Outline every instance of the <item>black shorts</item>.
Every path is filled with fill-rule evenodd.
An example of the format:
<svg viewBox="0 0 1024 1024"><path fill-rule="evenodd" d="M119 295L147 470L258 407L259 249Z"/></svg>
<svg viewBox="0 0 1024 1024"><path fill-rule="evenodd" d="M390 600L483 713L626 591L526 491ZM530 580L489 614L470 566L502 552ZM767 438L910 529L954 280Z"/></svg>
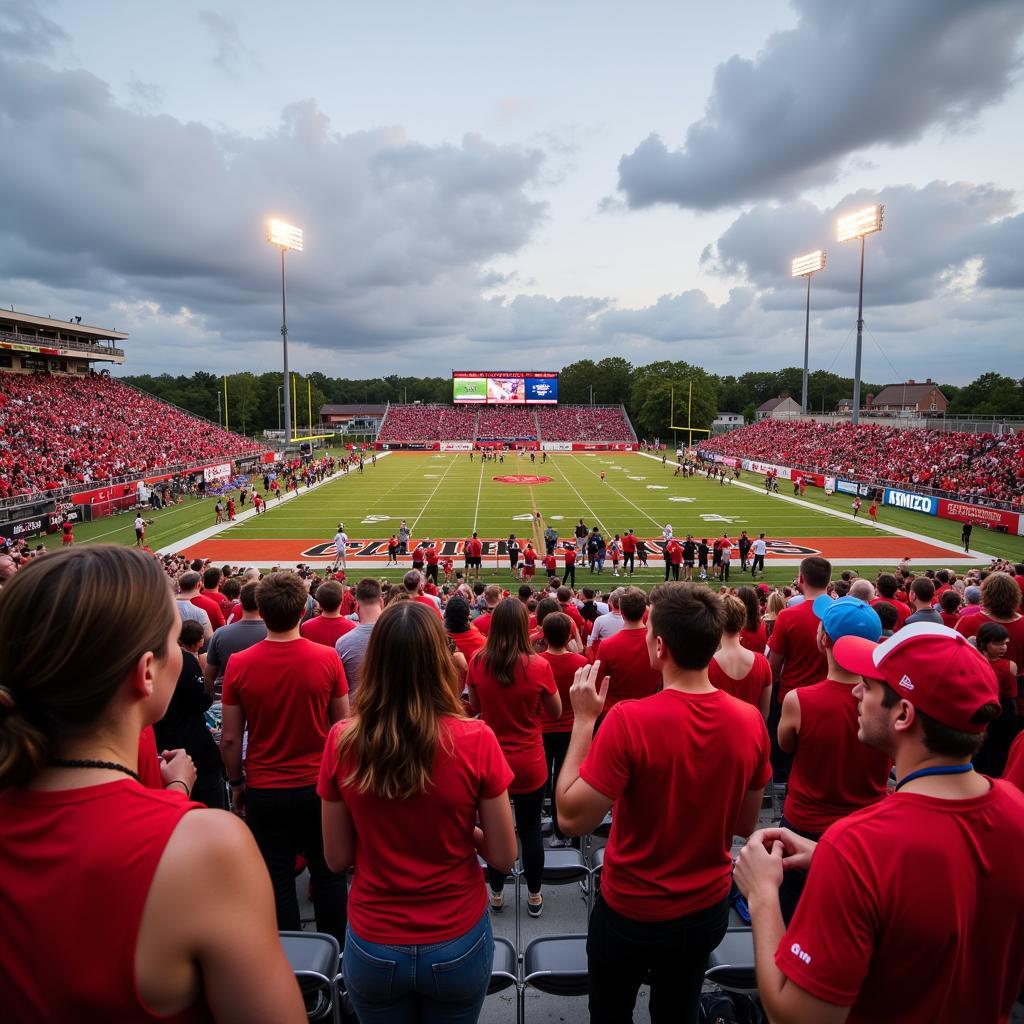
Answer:
<svg viewBox="0 0 1024 1024"><path fill-rule="evenodd" d="M516 568L519 560L518 555L510 555L509 560L511 568Z"/></svg>
<svg viewBox="0 0 1024 1024"><path fill-rule="evenodd" d="M418 562L412 562L412 569L414 570L423 571L423 562L416 563Z"/></svg>
<svg viewBox="0 0 1024 1024"><path fill-rule="evenodd" d="M684 559L683 565L688 568L694 568L694 560L690 559L688 560Z"/></svg>
<svg viewBox="0 0 1024 1024"><path fill-rule="evenodd" d="M480 568L482 560L480 557L466 557L466 568Z"/></svg>

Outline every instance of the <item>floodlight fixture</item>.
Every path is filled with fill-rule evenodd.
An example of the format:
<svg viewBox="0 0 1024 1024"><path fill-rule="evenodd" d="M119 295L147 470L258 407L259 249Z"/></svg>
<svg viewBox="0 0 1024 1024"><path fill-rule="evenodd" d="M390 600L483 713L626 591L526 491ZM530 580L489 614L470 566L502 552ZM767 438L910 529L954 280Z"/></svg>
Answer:
<svg viewBox="0 0 1024 1024"><path fill-rule="evenodd" d="M881 230L884 216L884 206L880 204L874 204L840 218L837 223L837 240L842 243Z"/></svg>
<svg viewBox="0 0 1024 1024"><path fill-rule="evenodd" d="M291 418L291 401L289 389L288 339L286 304L285 253L289 251L303 252L303 229L277 219L269 219L267 226L267 242L280 249L281 261L281 280L282 322L281 329L283 353L284 442L286 447L292 441Z"/></svg>
<svg viewBox="0 0 1024 1024"><path fill-rule="evenodd" d="M881 204L874 204L840 218L837 223L837 236L839 243L859 238L861 242L859 298L858 303L857 336L855 356L854 387L852 414L851 422L855 425L859 423L860 411L861 376L863 322L863 297L865 240L867 235L882 230L885 207Z"/></svg>
<svg viewBox="0 0 1024 1024"><path fill-rule="evenodd" d="M268 220L267 239L270 244L285 249L299 252L303 252L303 229L277 219Z"/></svg>
<svg viewBox="0 0 1024 1024"><path fill-rule="evenodd" d="M826 262L826 251L818 250L791 260L791 276L795 278L810 275L823 269Z"/></svg>
<svg viewBox="0 0 1024 1024"><path fill-rule="evenodd" d="M820 249L796 258L791 261L791 276L795 278L806 277L807 281L806 311L805 322L805 345L802 384L801 415L806 416L808 412L809 338L809 324L811 281L813 274L823 269L826 261L826 252Z"/></svg>

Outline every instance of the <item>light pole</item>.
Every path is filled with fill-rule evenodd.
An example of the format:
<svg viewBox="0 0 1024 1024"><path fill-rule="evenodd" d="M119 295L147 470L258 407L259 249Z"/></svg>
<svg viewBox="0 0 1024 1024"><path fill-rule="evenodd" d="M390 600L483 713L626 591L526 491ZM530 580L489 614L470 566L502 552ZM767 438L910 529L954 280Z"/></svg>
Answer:
<svg viewBox="0 0 1024 1024"><path fill-rule="evenodd" d="M282 413L281 408L283 387L279 385L277 389L278 407L278 418L279 422L278 427L278 431L282 430Z"/></svg>
<svg viewBox="0 0 1024 1024"><path fill-rule="evenodd" d="M272 218L268 223L267 238L269 243L280 249L281 256L282 338L283 347L284 439L285 447L292 442L291 426L291 404L289 391L288 344L288 334L286 312L285 251L290 250L303 252L303 229Z"/></svg>
<svg viewBox="0 0 1024 1024"><path fill-rule="evenodd" d="M592 407L594 403L593 394L593 386L592 382L589 386L590 392L590 404Z"/></svg>
<svg viewBox="0 0 1024 1024"><path fill-rule="evenodd" d="M791 269L791 276L795 278L803 276L807 278L807 288L804 355L802 382L802 390L801 413L805 417L808 413L808 376L809 354L809 324L811 279L814 273L824 269L827 254L822 250L818 250L792 260Z"/></svg>
<svg viewBox="0 0 1024 1024"><path fill-rule="evenodd" d="M863 321L863 298L865 239L868 234L881 230L884 216L884 205L875 204L838 219L837 225L837 238L840 243L857 238L861 240L859 292L852 417L853 425L859 424L860 404Z"/></svg>

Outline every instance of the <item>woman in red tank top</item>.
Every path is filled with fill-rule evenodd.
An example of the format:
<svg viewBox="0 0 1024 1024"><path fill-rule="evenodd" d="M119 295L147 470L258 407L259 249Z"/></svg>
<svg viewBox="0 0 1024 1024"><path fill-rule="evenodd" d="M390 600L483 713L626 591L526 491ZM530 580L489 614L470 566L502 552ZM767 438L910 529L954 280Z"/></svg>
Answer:
<svg viewBox="0 0 1024 1024"><path fill-rule="evenodd" d="M747 620L748 610L741 598L727 594L722 597L725 613L725 619L720 646L708 666L709 680L713 686L759 708L766 721L770 705L772 674L770 666L763 654L753 652L742 645L741 633Z"/></svg>
<svg viewBox="0 0 1024 1024"><path fill-rule="evenodd" d="M258 851L245 826L231 815L190 803L181 788L147 789L138 780L139 733L164 715L180 673L179 620L164 573L155 558L130 548L91 546L67 549L32 562L0 591L0 870L4 891L0 914L5 954L0 960L0 1004L5 1019L40 1024L62 1021L175 1022L302 1022L305 1016L299 991L278 940L271 887Z"/></svg>

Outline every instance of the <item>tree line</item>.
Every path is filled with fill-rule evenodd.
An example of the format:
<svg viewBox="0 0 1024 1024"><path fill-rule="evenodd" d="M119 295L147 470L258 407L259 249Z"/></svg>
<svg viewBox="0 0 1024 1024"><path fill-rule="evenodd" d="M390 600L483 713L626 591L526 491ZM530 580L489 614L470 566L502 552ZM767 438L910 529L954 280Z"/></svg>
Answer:
<svg viewBox="0 0 1024 1024"><path fill-rule="evenodd" d="M769 399L788 395L800 402L803 370L796 366L774 371L750 371L737 376L715 374L683 361L660 361L635 367L623 357L608 357L597 362L584 358L560 369L559 401L564 404L623 404L640 437L670 437L670 425L708 429L718 413L736 413L753 422L757 407ZM394 375L369 379L338 378L315 372L308 375L294 374L297 423L301 430L318 422L320 407L325 404L450 403L452 396L451 377L405 377ZM230 428L249 435L283 426L282 378L279 372L256 374L247 371L227 375L227 421ZM214 422L224 422L224 378L201 370L190 375L140 375L123 377L126 382L158 398ZM949 415L1024 416L1024 380L989 372L965 386L938 385L949 401ZM852 399L853 379L817 369L809 374L809 409L833 413L841 399ZM862 394L876 393L885 385L862 382Z"/></svg>

